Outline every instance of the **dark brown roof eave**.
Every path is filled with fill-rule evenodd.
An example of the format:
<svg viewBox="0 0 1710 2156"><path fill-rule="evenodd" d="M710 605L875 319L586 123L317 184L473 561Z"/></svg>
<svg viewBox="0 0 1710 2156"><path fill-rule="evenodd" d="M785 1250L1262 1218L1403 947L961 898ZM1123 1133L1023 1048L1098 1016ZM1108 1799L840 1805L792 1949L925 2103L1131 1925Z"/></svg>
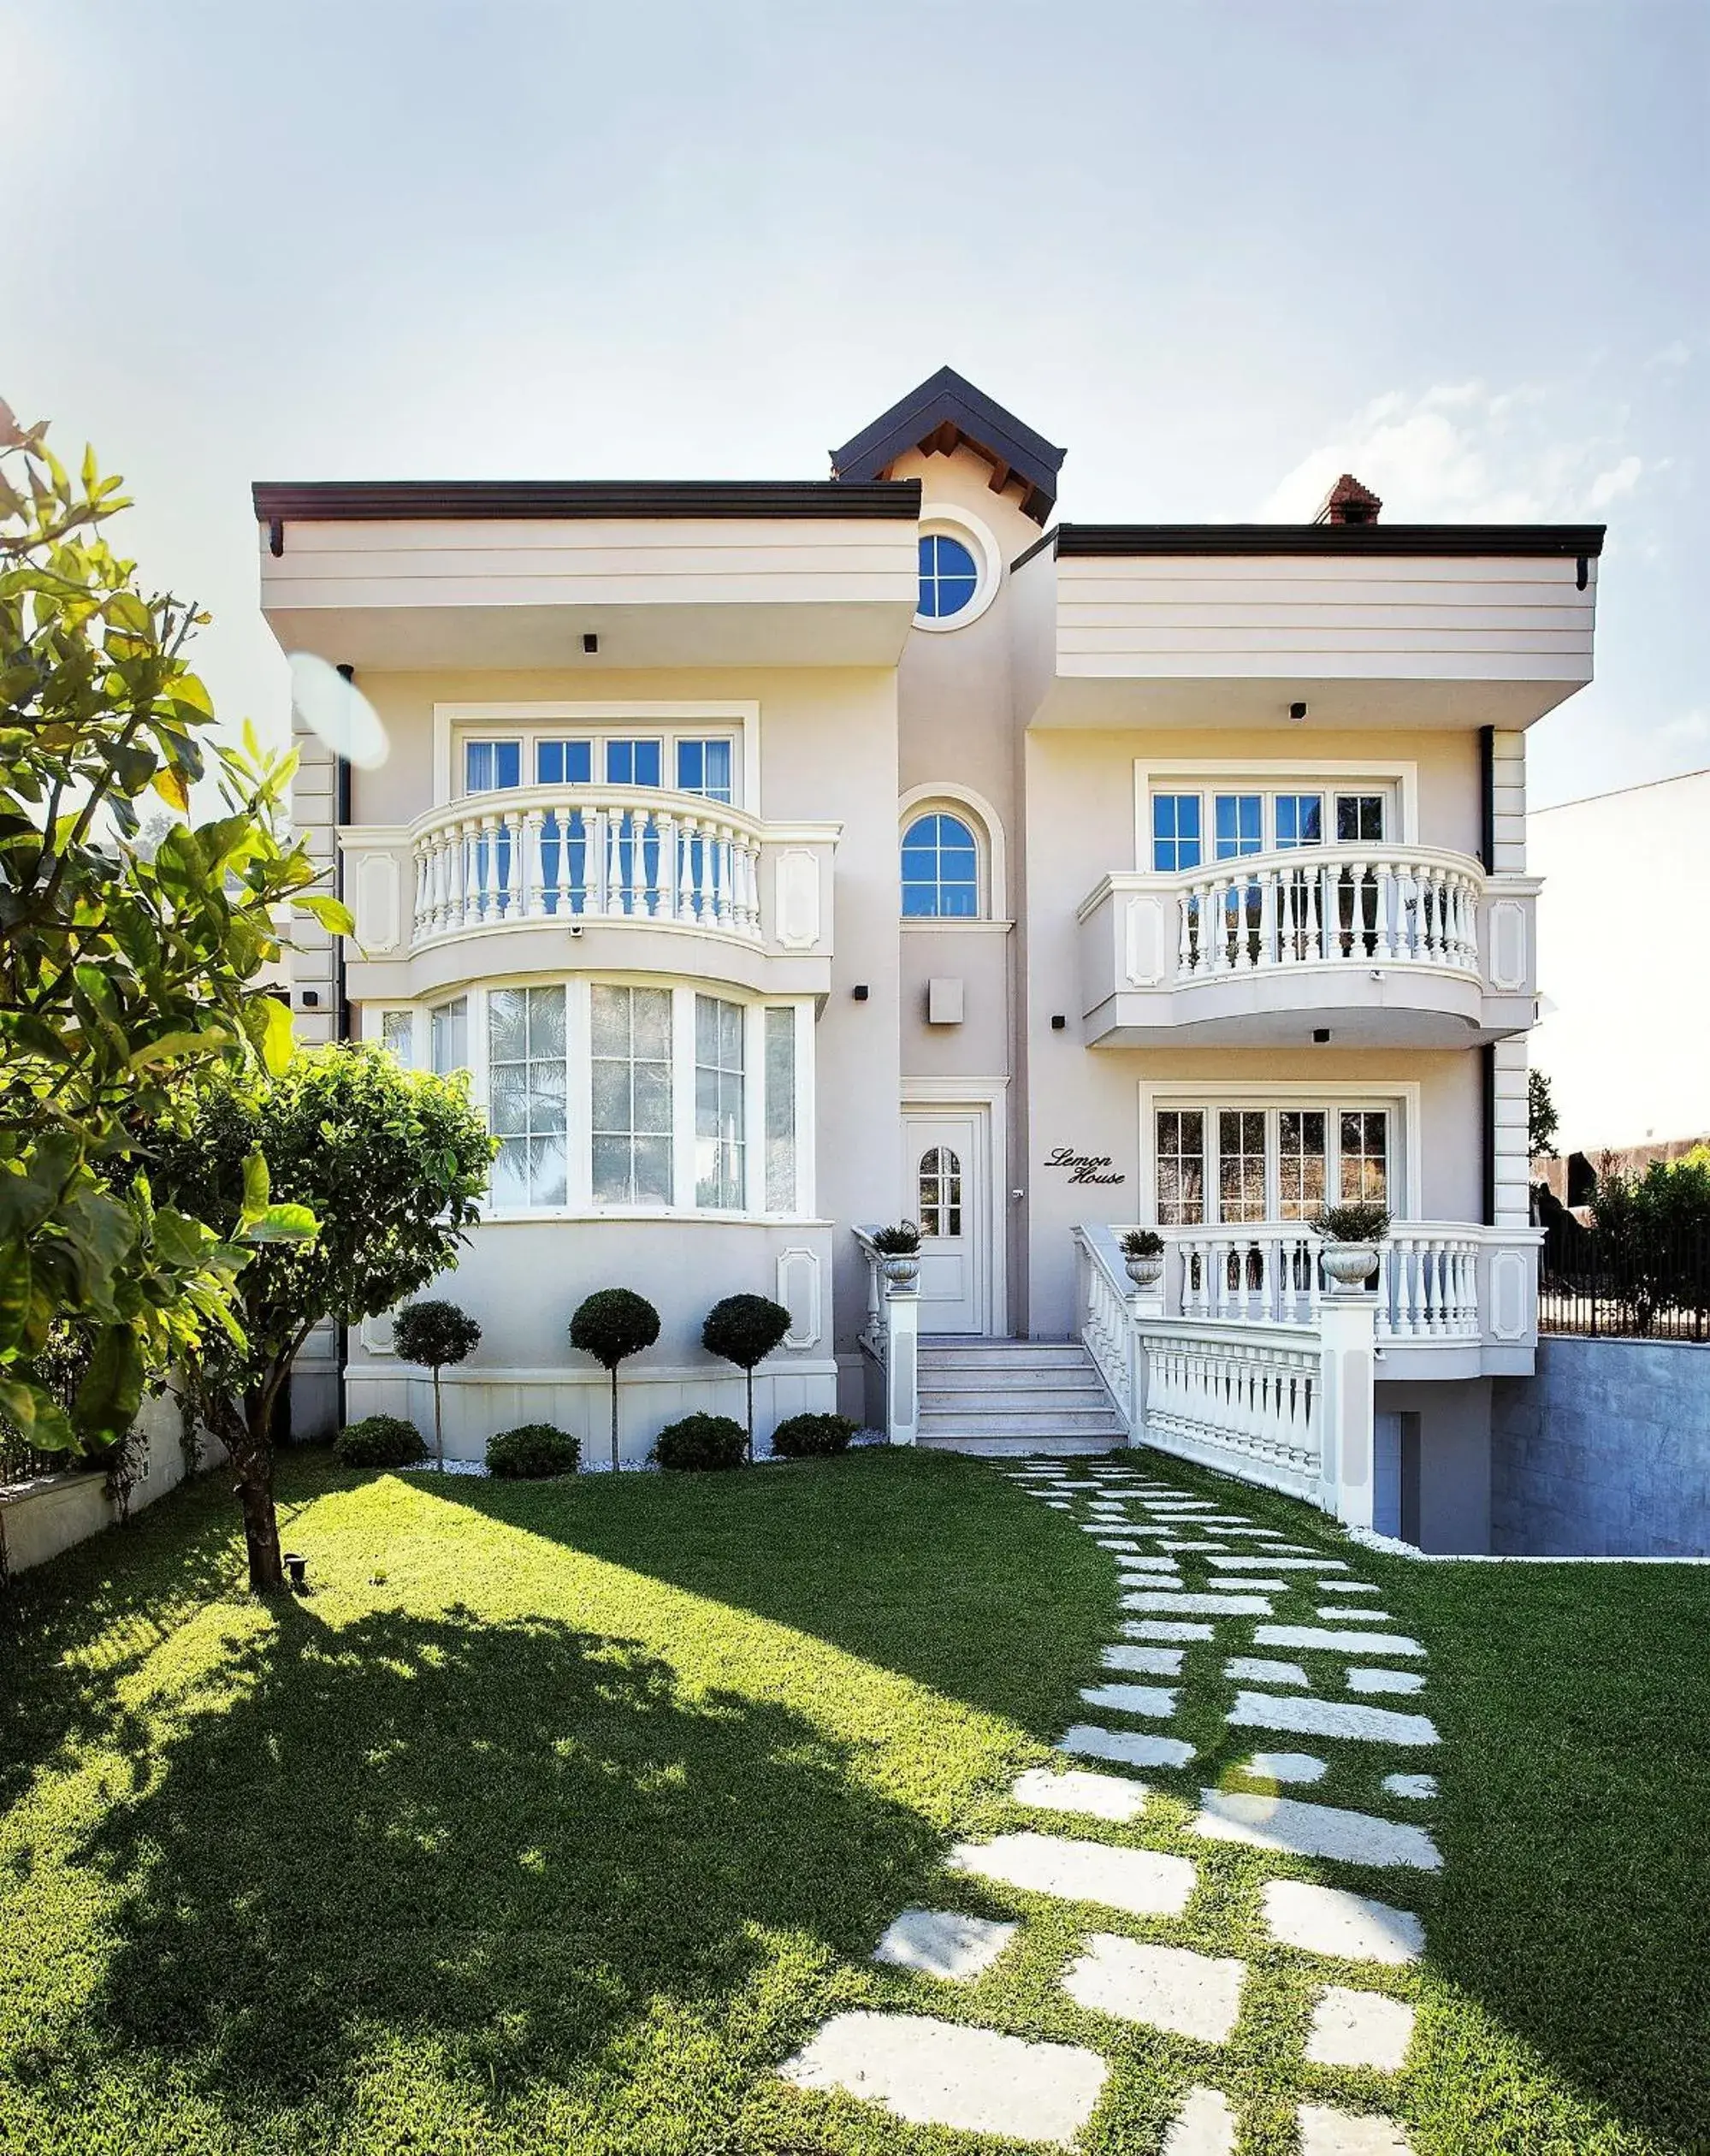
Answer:
<svg viewBox="0 0 1710 2156"><path fill-rule="evenodd" d="M683 519L775 518L804 520L915 519L920 512L920 486L917 479L867 483L724 481L531 481L254 483L251 491L255 516L260 523L588 518Z"/></svg>
<svg viewBox="0 0 1710 2156"><path fill-rule="evenodd" d="M1016 559L1015 568L1047 548L1061 557L1129 557L1155 555L1346 555L1575 559L1601 554L1606 525L1396 524L1061 524Z"/></svg>

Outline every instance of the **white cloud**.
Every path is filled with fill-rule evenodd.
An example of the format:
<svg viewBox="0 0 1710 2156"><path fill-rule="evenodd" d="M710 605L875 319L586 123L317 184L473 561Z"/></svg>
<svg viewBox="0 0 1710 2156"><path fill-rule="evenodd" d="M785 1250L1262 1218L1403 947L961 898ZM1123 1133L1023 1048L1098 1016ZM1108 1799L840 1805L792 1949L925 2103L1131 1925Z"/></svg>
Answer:
<svg viewBox="0 0 1710 2156"><path fill-rule="evenodd" d="M1710 711L1695 708L1656 729L1656 737L1660 741L1684 745L1710 743Z"/></svg>
<svg viewBox="0 0 1710 2156"><path fill-rule="evenodd" d="M1652 354L1644 364L1649 369L1679 369L1688 364L1692 358L1691 349L1684 339L1677 338Z"/></svg>
<svg viewBox="0 0 1710 2156"><path fill-rule="evenodd" d="M1630 454L1622 458L1617 465L1597 475L1592 483L1588 498L1591 507L1600 509L1633 490L1644 468L1642 459L1636 455Z"/></svg>
<svg viewBox="0 0 1710 2156"><path fill-rule="evenodd" d="M1478 381L1434 385L1416 394L1393 389L1374 398L1331 439L1300 459L1272 490L1256 513L1263 519L1303 520L1314 515L1340 473L1350 471L1383 498L1385 517L1393 521L1522 521L1569 518L1596 511L1632 493L1650 466L1624 448L1624 412L1588 412L1571 392L1547 385L1521 383L1497 392Z"/></svg>

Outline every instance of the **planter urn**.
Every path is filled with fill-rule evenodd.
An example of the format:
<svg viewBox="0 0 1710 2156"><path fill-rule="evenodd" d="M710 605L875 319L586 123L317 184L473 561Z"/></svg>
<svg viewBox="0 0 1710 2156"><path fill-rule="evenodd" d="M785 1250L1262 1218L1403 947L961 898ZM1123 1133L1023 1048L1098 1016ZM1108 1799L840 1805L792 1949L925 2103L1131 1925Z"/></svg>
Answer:
<svg viewBox="0 0 1710 2156"><path fill-rule="evenodd" d="M1331 1284L1331 1294L1346 1296L1361 1293L1377 1266L1378 1254L1375 1245L1348 1242L1324 1244L1321 1254L1323 1269Z"/></svg>
<svg viewBox="0 0 1710 2156"><path fill-rule="evenodd" d="M1128 1277L1136 1287L1143 1289L1155 1288L1162 1279L1164 1268L1164 1254L1161 1253L1151 1255L1126 1257L1124 1262Z"/></svg>
<svg viewBox="0 0 1710 2156"><path fill-rule="evenodd" d="M917 1283L920 1268L919 1253L883 1254L879 1260L879 1269L885 1279L894 1286L908 1287Z"/></svg>

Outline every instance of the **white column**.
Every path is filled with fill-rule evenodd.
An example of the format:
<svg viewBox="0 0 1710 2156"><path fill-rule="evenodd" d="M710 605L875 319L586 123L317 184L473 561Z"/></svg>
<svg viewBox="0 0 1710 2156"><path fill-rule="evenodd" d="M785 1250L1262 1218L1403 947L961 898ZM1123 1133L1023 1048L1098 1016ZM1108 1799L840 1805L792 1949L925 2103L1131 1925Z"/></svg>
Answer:
<svg viewBox="0 0 1710 2156"><path fill-rule="evenodd" d="M918 1423L918 1359L919 1296L916 1284L885 1281L883 1289L886 1312L888 1348L885 1369L886 1436L891 1445L912 1446L916 1442Z"/></svg>
<svg viewBox="0 0 1710 2156"><path fill-rule="evenodd" d="M1346 1525L1370 1528L1373 1521L1376 1295L1364 1291L1352 1295L1326 1294L1319 1308L1320 1370L1321 1504Z"/></svg>

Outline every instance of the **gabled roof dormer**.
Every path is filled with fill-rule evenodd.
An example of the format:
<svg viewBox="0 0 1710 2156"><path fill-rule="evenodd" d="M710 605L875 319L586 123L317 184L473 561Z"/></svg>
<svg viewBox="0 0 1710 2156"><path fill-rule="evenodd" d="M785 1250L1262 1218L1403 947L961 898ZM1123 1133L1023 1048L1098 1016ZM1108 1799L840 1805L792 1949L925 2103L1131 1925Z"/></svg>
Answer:
<svg viewBox="0 0 1710 2156"><path fill-rule="evenodd" d="M861 483L887 477L897 459L913 449L949 454L960 445L972 449L991 466L991 491L1001 494L1012 480L1022 484L1021 509L1042 526L1054 510L1060 471L1065 454L946 364L830 455L834 480Z"/></svg>

